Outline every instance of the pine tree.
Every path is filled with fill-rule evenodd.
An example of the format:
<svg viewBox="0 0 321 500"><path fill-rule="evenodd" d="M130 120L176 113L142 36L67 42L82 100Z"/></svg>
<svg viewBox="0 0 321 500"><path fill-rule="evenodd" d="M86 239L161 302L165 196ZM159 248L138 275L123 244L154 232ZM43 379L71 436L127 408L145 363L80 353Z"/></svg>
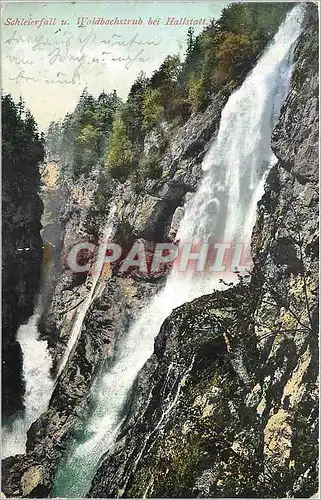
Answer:
<svg viewBox="0 0 321 500"><path fill-rule="evenodd" d="M187 44L186 57L187 59L190 58L194 49L195 45L194 28L190 27L187 32Z"/></svg>

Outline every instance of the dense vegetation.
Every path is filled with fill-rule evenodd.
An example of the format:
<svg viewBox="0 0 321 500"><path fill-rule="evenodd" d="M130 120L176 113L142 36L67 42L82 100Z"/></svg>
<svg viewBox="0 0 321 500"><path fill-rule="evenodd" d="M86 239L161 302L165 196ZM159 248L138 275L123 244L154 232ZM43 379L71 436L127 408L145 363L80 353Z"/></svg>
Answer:
<svg viewBox="0 0 321 500"><path fill-rule="evenodd" d="M38 133L36 123L30 112L26 109L22 100L20 99L18 105L14 102L10 94L2 95L2 157L3 173L10 178L14 178L21 173L25 177L32 176L38 172L38 163L44 159L44 137Z"/></svg>
<svg viewBox="0 0 321 500"><path fill-rule="evenodd" d="M214 21L196 37L192 27L187 31L187 46L185 58L182 62L178 55L168 55L158 70L148 79L142 71L131 88L126 103L121 103L115 91L111 94L101 94L96 100L85 91L82 95L74 113L67 115L62 124L52 124L49 129L48 140L49 148L55 149L71 167L75 177L90 170L99 160L104 159L107 170L112 177L122 180L130 178L136 187L141 187L146 179L158 177L159 173L158 163L161 150L146 157L142 156L145 135L152 130L163 136L166 146L166 135L178 126L183 124L193 112L203 111L209 104L213 95L219 92L230 92L239 85L254 65L259 55L276 32L286 13L293 4L287 3L236 3L224 8L220 19Z"/></svg>
<svg viewBox="0 0 321 500"><path fill-rule="evenodd" d="M83 174L88 174L93 167L102 159L105 153L111 133L115 112L119 108L121 101L117 95L116 91L109 93L102 92L97 99L90 95L86 88L82 93L78 103L73 113L68 113L62 121L57 123L52 122L49 127L46 139L47 147L50 153L51 158L58 156L66 171L76 178Z"/></svg>

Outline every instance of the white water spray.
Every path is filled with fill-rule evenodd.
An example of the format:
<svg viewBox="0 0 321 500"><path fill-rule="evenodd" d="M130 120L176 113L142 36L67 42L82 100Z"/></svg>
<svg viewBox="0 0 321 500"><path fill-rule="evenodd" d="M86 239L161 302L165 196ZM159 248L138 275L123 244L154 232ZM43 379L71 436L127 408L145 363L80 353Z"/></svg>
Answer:
<svg viewBox="0 0 321 500"><path fill-rule="evenodd" d="M54 382L50 375L51 359L50 355L47 349L47 342L42 340L38 340L39 333L37 325L40 315L36 312L29 320L27 324L20 327L17 334L17 339L20 344L23 355L23 372L26 385L24 399L25 413L23 417L19 417L14 420L10 427L4 427L2 431L2 457L4 458L17 454L24 453L27 438L26 434L30 426L47 408L52 392Z"/></svg>
<svg viewBox="0 0 321 500"><path fill-rule="evenodd" d="M198 240L203 242L212 241L240 242L245 243L250 240L255 216L255 207L262 194L264 178L274 159L270 146L271 134L282 103L288 93L291 74L292 49L300 32L304 8L299 5L290 12L273 41L243 84L229 99L223 111L218 135L203 162L204 176L197 192L186 208L185 215L179 229L178 238L182 241ZM130 329L115 354L114 364L96 384L92 393L95 400L95 409L86 424L83 436L71 448L65 462L61 466L56 478L53 495L69 497L83 496L88 490L101 456L112 444L118 431L125 402L138 372L152 353L154 341L162 323L175 307L218 288L218 279L209 275L196 276L191 274L183 276L173 269L163 290L157 294Z"/></svg>
<svg viewBox="0 0 321 500"><path fill-rule="evenodd" d="M23 374L26 385L24 400L25 413L23 417L18 417L2 429L2 458L26 452L27 432L31 425L47 408L56 382L77 344L83 322L89 307L99 293L98 285L106 252L106 246L113 230L113 222L115 207L112 206L102 237L94 267L93 278L90 290L84 301L78 306L70 335L62 361L59 368L58 374L55 380L50 376L51 358L47 348L47 341L38 340L39 334L37 325L39 318L39 313L35 312L26 325L20 327L17 334L17 339L21 346L23 357Z"/></svg>

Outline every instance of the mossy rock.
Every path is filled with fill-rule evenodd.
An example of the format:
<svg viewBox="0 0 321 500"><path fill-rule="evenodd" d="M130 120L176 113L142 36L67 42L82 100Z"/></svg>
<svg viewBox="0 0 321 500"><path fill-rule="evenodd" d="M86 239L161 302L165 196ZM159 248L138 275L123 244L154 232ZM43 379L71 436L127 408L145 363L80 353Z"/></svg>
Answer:
<svg viewBox="0 0 321 500"><path fill-rule="evenodd" d="M26 470L21 479L22 495L25 496L29 495L37 486L43 482L44 476L44 472L43 467L39 466L33 466Z"/></svg>

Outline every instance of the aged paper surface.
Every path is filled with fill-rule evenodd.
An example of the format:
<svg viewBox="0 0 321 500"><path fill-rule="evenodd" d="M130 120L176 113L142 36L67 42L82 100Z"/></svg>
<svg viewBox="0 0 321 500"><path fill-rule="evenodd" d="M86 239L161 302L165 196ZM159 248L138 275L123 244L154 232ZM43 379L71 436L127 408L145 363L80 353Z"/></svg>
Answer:
<svg viewBox="0 0 321 500"><path fill-rule="evenodd" d="M3 22L2 28L3 76L3 83L7 91L16 96L22 95L41 127L46 128L52 120L58 119L73 110L84 87L95 95L102 91L109 92L116 89L121 98L126 98L132 84L140 71L144 71L149 75L158 68L168 54L184 54L186 49L186 31L191 25L197 34L214 18L218 16L225 3L202 2L198 3L170 2L149 3L121 2L106 3L102 2L3 2L2 8Z"/></svg>

